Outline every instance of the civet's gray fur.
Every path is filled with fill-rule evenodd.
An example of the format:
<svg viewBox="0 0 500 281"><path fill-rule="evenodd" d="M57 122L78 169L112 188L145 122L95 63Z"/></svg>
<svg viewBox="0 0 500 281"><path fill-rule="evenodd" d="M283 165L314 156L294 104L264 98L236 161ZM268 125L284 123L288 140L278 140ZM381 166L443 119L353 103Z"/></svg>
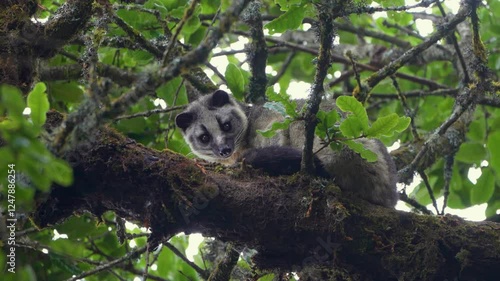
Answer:
<svg viewBox="0 0 500 281"><path fill-rule="evenodd" d="M197 156L208 161L231 165L243 160L252 166L267 169L270 174L289 174L293 172L297 172L300 167L300 152L305 141L304 122L295 122L290 125L289 129L278 131L276 135L270 138L263 137L257 130L268 130L274 122L283 121L283 116L276 112L260 106L247 106L238 102L224 91L219 90L210 95L204 96L191 103L184 112L180 113L176 118L176 124L181 130L186 141ZM318 173L324 171L345 191L351 192L373 203L393 208L398 199L396 188L396 170L395 165L386 148L380 141L366 138L357 140L378 155L378 161L370 164L348 148L344 148L339 151L334 151L328 148L320 150L317 154L316 164L321 164ZM315 151L321 147L320 139L316 138L314 144Z"/></svg>

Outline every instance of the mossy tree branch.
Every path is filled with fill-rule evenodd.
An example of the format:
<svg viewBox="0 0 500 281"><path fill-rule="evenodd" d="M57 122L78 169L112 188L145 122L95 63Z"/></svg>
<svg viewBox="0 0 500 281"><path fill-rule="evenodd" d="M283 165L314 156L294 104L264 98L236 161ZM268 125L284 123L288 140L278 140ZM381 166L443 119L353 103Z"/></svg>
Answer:
<svg viewBox="0 0 500 281"><path fill-rule="evenodd" d="M74 166L75 180L73 186L66 188L55 187L46 201L40 202L32 218L40 227L56 223L77 212L88 211L98 216L109 210L126 219L151 228L151 243L167 239L180 232L190 233L197 232L258 250L259 254L254 259L259 268L301 271L306 265L319 264L329 267L336 272L347 272L372 280L431 280L481 278L488 281L498 272L497 263L500 258L500 225L493 223L473 223L451 216L439 217L400 212L372 205L343 193L330 182L299 176L270 178L252 170L231 169L215 172L208 168L203 170L193 162L177 154L167 151L162 152L147 148L108 129L102 129L97 137L65 156ZM52 112L48 123L56 127L61 117Z"/></svg>
<svg viewBox="0 0 500 281"><path fill-rule="evenodd" d="M316 8L318 13L318 17L320 22L319 29L319 37L320 45L318 59L315 76L310 95L307 102L304 115L305 125L305 140L302 157L301 169L311 174L314 172L313 149L315 130L317 123L317 119L316 115L324 93L324 88L323 84L331 64L331 50L334 36L335 36L333 21L333 7L328 6L324 7L319 5ZM338 10L344 8L339 4Z"/></svg>
<svg viewBox="0 0 500 281"><path fill-rule="evenodd" d="M253 1L249 6L244 15L244 20L249 26L252 40L249 47L247 54L252 74L250 80L248 94L245 100L250 103L259 104L263 103L266 99L265 94L268 81L265 70L267 63L268 52L263 29L262 19L260 11L261 4Z"/></svg>

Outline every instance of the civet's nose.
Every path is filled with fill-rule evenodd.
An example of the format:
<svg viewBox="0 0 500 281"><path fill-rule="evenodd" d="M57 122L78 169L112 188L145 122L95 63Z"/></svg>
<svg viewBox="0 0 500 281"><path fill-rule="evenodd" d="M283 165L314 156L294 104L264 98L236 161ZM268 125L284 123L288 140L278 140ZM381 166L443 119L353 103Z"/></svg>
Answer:
<svg viewBox="0 0 500 281"><path fill-rule="evenodd" d="M221 147L219 151L219 153L221 157L228 157L232 154L232 150L229 146L225 145L226 146Z"/></svg>

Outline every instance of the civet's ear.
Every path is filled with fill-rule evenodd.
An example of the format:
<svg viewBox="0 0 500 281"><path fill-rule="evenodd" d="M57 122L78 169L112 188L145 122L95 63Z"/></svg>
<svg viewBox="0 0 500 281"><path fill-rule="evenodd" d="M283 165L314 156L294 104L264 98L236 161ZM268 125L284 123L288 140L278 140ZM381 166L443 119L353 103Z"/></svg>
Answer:
<svg viewBox="0 0 500 281"><path fill-rule="evenodd" d="M175 122L176 120L176 125L184 131L191 125L195 118L194 114L190 112L183 112L179 114L176 117Z"/></svg>
<svg viewBox="0 0 500 281"><path fill-rule="evenodd" d="M230 103L230 98L228 93L222 90L218 90L213 93L211 98L210 105L214 107L221 107L229 103Z"/></svg>

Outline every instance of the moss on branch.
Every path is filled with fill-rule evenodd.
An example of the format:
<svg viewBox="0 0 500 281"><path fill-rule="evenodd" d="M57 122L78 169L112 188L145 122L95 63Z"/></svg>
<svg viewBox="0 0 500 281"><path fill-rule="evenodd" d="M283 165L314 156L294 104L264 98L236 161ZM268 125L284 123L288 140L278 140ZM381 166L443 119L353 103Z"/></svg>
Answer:
<svg viewBox="0 0 500 281"><path fill-rule="evenodd" d="M40 202L32 218L40 227L56 223L73 214L87 211L99 216L110 209L120 216L152 229L152 241L159 241L181 232L190 233L196 232L259 250L255 261L260 268L276 268L299 271L310 264L335 265L333 271L347 271L374 280L423 280L464 279L476 276L493 276L500 256L500 225L493 223L478 223L468 222L454 216L437 217L412 214L371 205L343 193L331 182L299 176L270 178L248 168L217 170L209 166L204 168L178 154L168 151L162 152L147 148L108 129L102 129L95 139L65 156L74 165L75 183L70 188L55 187L46 201ZM49 117L53 125L60 123L61 117Z"/></svg>

